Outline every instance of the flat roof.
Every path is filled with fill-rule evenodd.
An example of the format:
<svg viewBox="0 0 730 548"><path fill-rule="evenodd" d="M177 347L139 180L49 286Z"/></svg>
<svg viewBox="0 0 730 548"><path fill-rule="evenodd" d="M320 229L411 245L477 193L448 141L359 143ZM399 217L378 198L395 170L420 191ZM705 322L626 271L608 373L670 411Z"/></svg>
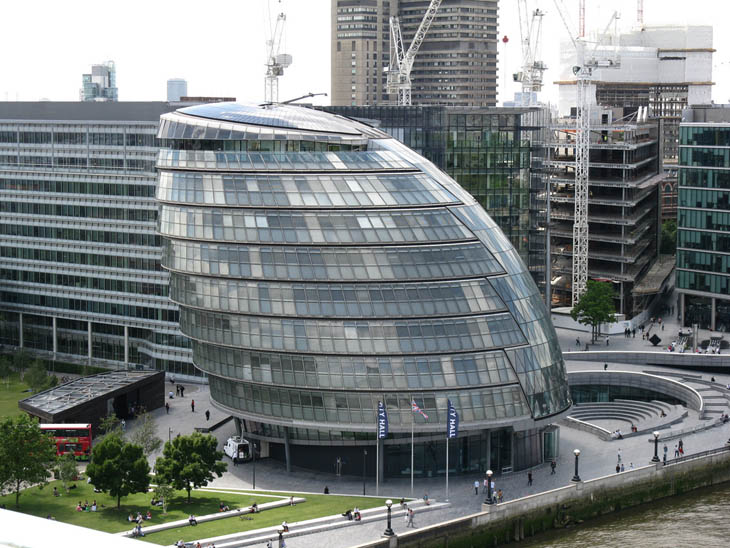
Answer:
<svg viewBox="0 0 730 548"><path fill-rule="evenodd" d="M51 415L58 414L84 403L106 395L152 377L161 373L160 371L112 371L79 378L41 392L22 400L18 404L21 409L30 412L34 411Z"/></svg>
<svg viewBox="0 0 730 548"><path fill-rule="evenodd" d="M109 101L105 102L81 101L69 102L51 101L18 102L0 101L0 120L37 121L137 121L159 122L160 115L177 110L179 107L190 106L191 102L167 102L163 101L129 102Z"/></svg>

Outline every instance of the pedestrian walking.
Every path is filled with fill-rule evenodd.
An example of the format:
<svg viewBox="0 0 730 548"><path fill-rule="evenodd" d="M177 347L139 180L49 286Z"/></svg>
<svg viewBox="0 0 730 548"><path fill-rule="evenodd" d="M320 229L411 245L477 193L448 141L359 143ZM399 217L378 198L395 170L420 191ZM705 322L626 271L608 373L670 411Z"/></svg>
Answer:
<svg viewBox="0 0 730 548"><path fill-rule="evenodd" d="M176 385L176 395L179 396L180 396L180 385Z"/></svg>
<svg viewBox="0 0 730 548"><path fill-rule="evenodd" d="M617 462L615 469L617 474L620 472L620 466Z"/></svg>
<svg viewBox="0 0 730 548"><path fill-rule="evenodd" d="M183 397L184 397L184 393L185 387L182 385L180 385L180 396Z"/></svg>
<svg viewBox="0 0 730 548"><path fill-rule="evenodd" d="M488 480L485 478L483 481L483 494L486 494L488 490Z"/></svg>
<svg viewBox="0 0 730 548"><path fill-rule="evenodd" d="M479 481L477 480L475 480L473 486L474 484L475 494L476 495L480 494L478 493L479 485Z"/></svg>
<svg viewBox="0 0 730 548"><path fill-rule="evenodd" d="M528 472L528 486L532 486L533 480L532 472Z"/></svg>
<svg viewBox="0 0 730 548"><path fill-rule="evenodd" d="M207 410L205 412L206 421L209 421L210 416L210 412L211 411Z"/></svg>
<svg viewBox="0 0 730 548"><path fill-rule="evenodd" d="M551 475L553 475L555 474L556 466L556 461L553 459L551 462L550 467L551 465Z"/></svg>
<svg viewBox="0 0 730 548"><path fill-rule="evenodd" d="M497 497L497 501L498 503L502 503L504 499L504 495L502 490L500 489L499 489L496 496Z"/></svg>
<svg viewBox="0 0 730 548"><path fill-rule="evenodd" d="M675 448L674 453L675 458L678 458L679 456L679 451L678 446L679 445L675 444Z"/></svg>
<svg viewBox="0 0 730 548"><path fill-rule="evenodd" d="M604 371L606 371L608 367L608 364L606 363L604 363Z"/></svg>
<svg viewBox="0 0 730 548"><path fill-rule="evenodd" d="M122 418L121 421L121 427L123 432L126 431L126 422L124 418Z"/></svg>
<svg viewBox="0 0 730 548"><path fill-rule="evenodd" d="M621 463L620 470L622 472L626 471L625 470L625 467L623 463Z"/></svg>
<svg viewBox="0 0 730 548"><path fill-rule="evenodd" d="M195 408L195 403L194 398L191 402L191 412L193 412L194 414Z"/></svg>
<svg viewBox="0 0 730 548"><path fill-rule="evenodd" d="M409 508L407 514L407 522L406 527L410 527L415 528L414 517L414 510L411 508Z"/></svg>
<svg viewBox="0 0 730 548"><path fill-rule="evenodd" d="M169 414L170 407L169 402L166 402L165 405L166 410L166 414Z"/></svg>
<svg viewBox="0 0 730 548"><path fill-rule="evenodd" d="M632 338L635 338L636 333L636 329L634 327L632 330Z"/></svg>
<svg viewBox="0 0 730 548"><path fill-rule="evenodd" d="M576 338L576 343L577 347L581 348L580 347L580 339L578 338Z"/></svg>
<svg viewBox="0 0 730 548"><path fill-rule="evenodd" d="M680 438L678 442L678 447L681 455L682 452L683 454L683 442L681 438Z"/></svg>
<svg viewBox="0 0 730 548"><path fill-rule="evenodd" d="M622 452L620 448L619 447L617 454L617 462L619 462L619 464L622 460Z"/></svg>
<svg viewBox="0 0 730 548"><path fill-rule="evenodd" d="M607 335L605 339L606 345L607 346L609 346L609 338Z"/></svg>

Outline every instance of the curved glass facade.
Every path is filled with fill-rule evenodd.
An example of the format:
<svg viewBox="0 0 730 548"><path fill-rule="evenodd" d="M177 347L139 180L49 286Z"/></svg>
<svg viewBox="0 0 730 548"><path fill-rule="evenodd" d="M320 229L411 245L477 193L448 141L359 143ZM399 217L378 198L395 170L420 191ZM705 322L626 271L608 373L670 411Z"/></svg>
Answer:
<svg viewBox="0 0 730 548"><path fill-rule="evenodd" d="M170 296L180 307L181 330L193 340L194 364L209 375L212 402L240 418L245 432L275 445L292 444L295 448L313 443L322 447L316 458L301 449L292 451L297 464L318 467L329 443L348 446L375 442L377 401L386 402L392 436L384 442L388 459L394 459L413 422L423 443L435 443L446 424L447 399L451 400L461 417L461 435L473 466L532 466L542 457L540 432L571 406L564 366L553 328L535 285L511 244L473 198L433 165L382 132L346 118L294 106L211 105L185 109L163 116L159 137L174 140L176 150L162 150L159 157L159 228L164 240L163 266L171 272ZM247 151L227 152L226 140L246 141ZM412 400L428 414L428 421L411 413ZM323 152L302 152L304 143L316 142ZM270 152L250 152L267 148L262 141L281 143Z"/></svg>

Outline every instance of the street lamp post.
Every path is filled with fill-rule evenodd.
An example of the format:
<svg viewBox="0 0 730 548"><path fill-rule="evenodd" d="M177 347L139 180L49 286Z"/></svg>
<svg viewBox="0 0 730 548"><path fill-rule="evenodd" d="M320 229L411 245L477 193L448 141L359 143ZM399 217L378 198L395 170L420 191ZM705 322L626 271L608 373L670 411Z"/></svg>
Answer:
<svg viewBox="0 0 730 548"><path fill-rule="evenodd" d="M487 470L486 474L487 476L487 498L484 503L489 505L493 504L493 500L491 488L492 483L491 480L493 474L492 470Z"/></svg>
<svg viewBox="0 0 730 548"><path fill-rule="evenodd" d="M660 434L657 430L653 432L654 440L654 455L651 460L651 462L659 462L660 460L658 456L658 441Z"/></svg>
<svg viewBox="0 0 730 548"><path fill-rule="evenodd" d="M387 526L382 536L389 537L394 536L394 532L391 527L391 514L392 500L388 499L385 504L387 508Z"/></svg>
<svg viewBox="0 0 730 548"><path fill-rule="evenodd" d="M363 451L363 496L365 496L366 492L366 463L367 451L365 448Z"/></svg>
<svg viewBox="0 0 730 548"><path fill-rule="evenodd" d="M579 467L579 459L580 451L579 449L575 449L573 453L574 453L575 457L575 474L573 478L572 479L573 482L579 482L582 480L580 479L578 465Z"/></svg>

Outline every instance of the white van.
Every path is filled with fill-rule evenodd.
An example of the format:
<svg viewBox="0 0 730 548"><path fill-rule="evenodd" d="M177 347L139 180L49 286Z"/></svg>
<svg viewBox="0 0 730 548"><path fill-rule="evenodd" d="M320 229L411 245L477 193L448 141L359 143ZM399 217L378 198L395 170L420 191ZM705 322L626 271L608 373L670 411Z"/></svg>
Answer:
<svg viewBox="0 0 730 548"><path fill-rule="evenodd" d="M228 439L224 447L224 453L236 463L243 462L250 460L251 458L250 446L248 441L240 437L236 436Z"/></svg>

